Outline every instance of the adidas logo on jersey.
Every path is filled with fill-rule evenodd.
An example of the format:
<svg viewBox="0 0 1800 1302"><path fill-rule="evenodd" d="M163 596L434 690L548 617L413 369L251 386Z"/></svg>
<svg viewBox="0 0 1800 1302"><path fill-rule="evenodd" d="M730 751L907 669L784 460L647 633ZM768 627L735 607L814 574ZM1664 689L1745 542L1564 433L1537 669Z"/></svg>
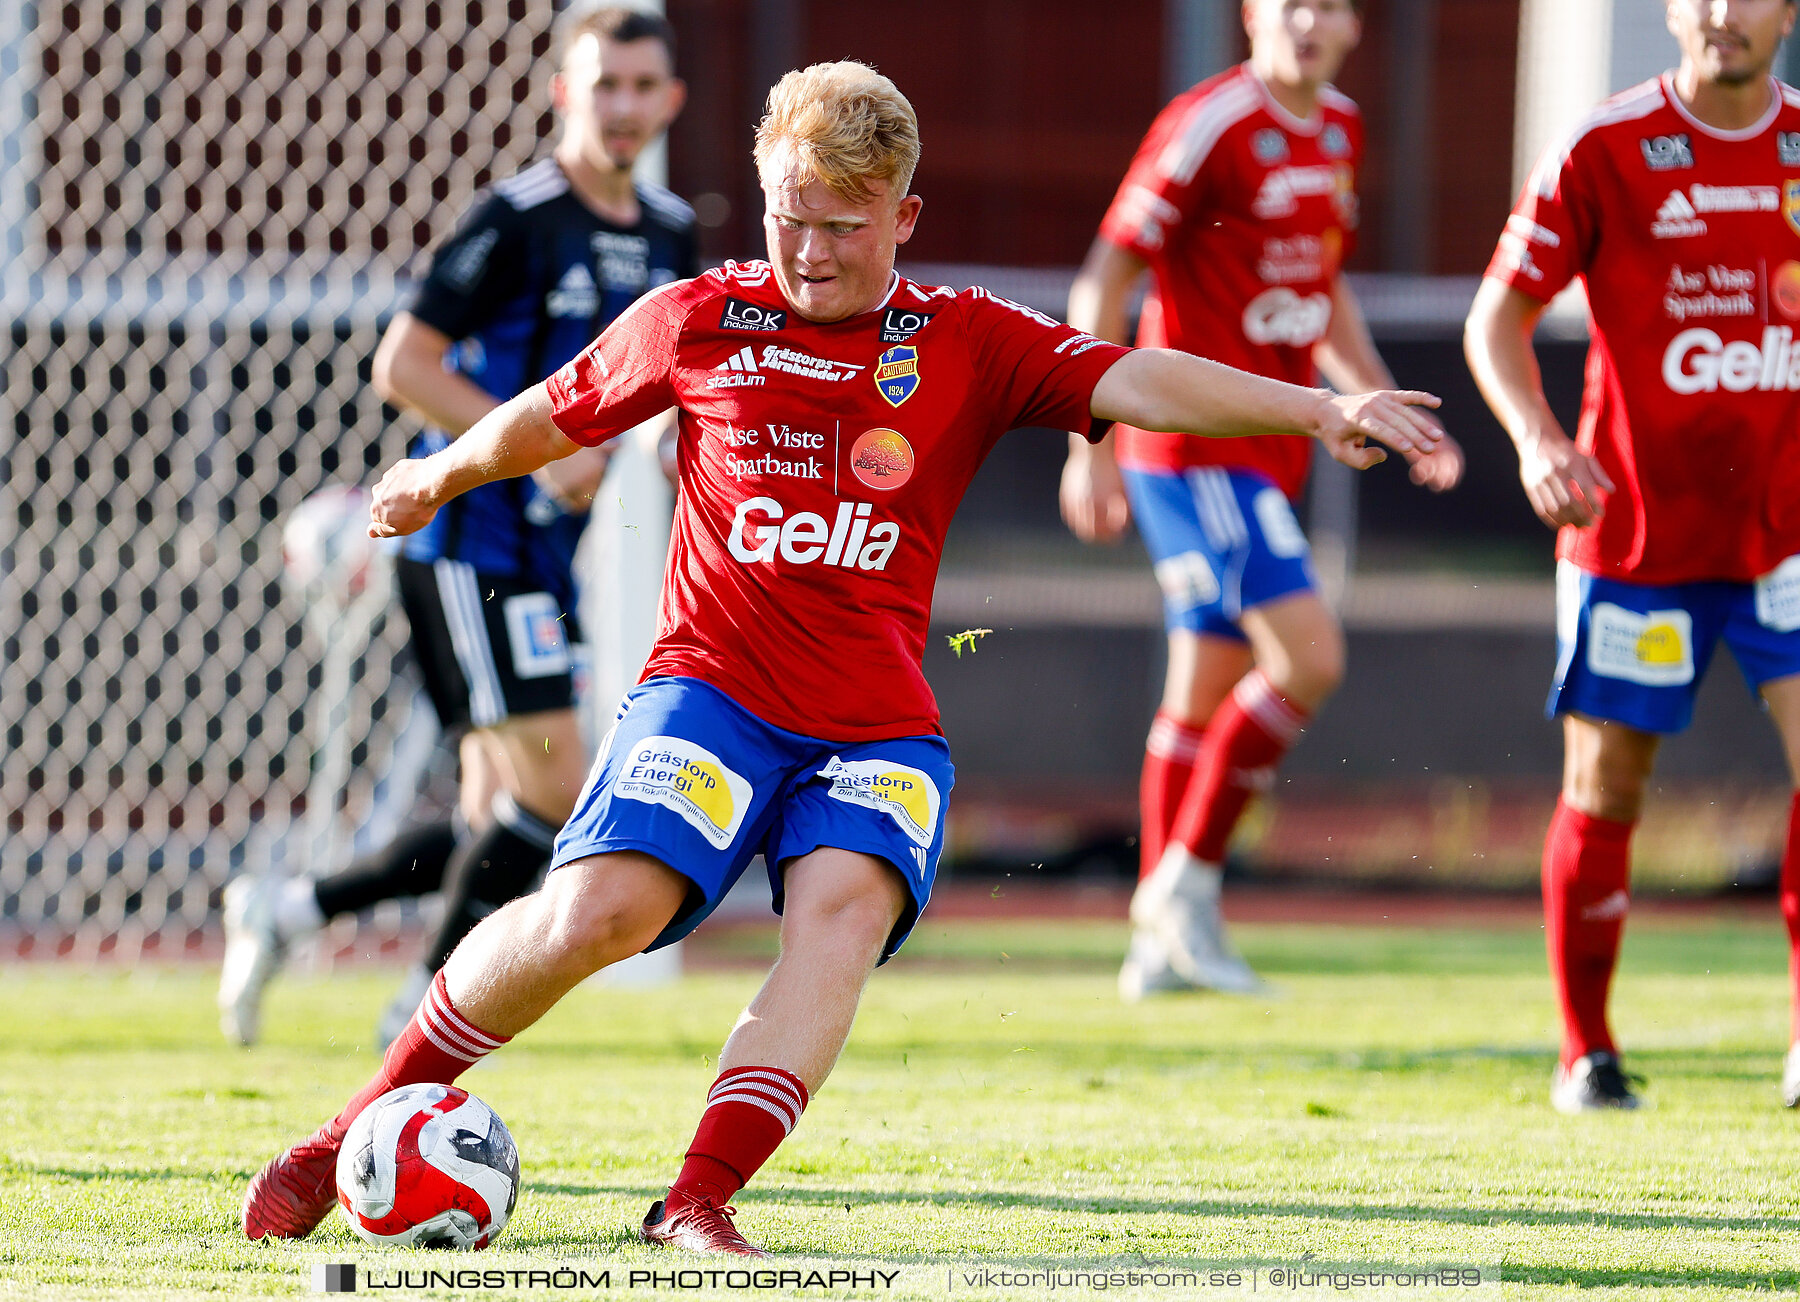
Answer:
<svg viewBox="0 0 1800 1302"><path fill-rule="evenodd" d="M1671 191L1657 211L1651 230L1652 237L1660 239L1689 237L1704 234L1707 229L1706 222L1697 219L1697 214L1693 205L1680 189Z"/></svg>
<svg viewBox="0 0 1800 1302"><path fill-rule="evenodd" d="M712 369L712 373L704 383L710 388L735 387L756 387L766 384L766 376L760 375L753 348L746 346Z"/></svg>
<svg viewBox="0 0 1800 1302"><path fill-rule="evenodd" d="M577 318L590 319L598 314L600 303L598 287L593 276L585 265L577 264L568 269L546 299L546 315L552 318Z"/></svg>

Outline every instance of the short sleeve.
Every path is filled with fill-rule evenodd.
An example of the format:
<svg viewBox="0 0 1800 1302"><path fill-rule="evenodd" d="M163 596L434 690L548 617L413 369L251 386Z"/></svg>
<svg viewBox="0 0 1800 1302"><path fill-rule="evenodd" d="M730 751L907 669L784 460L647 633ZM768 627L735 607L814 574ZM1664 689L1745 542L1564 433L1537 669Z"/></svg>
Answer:
<svg viewBox="0 0 1800 1302"><path fill-rule="evenodd" d="M1149 263L1161 256L1172 231L1195 220L1206 206L1208 194L1206 161L1219 136L1206 128L1212 120L1206 99L1183 99L1166 107L1148 130L1101 224L1100 235L1109 242Z"/></svg>
<svg viewBox="0 0 1800 1302"><path fill-rule="evenodd" d="M501 196L491 194L476 204L447 241L434 251L427 273L406 309L414 317L452 339L462 339L491 320L505 301L517 295L524 273L525 255L515 208Z"/></svg>
<svg viewBox="0 0 1800 1302"><path fill-rule="evenodd" d="M1096 441L1104 429L1096 430L1091 413L1092 393L1101 376L1130 350L1088 335L1029 308L975 287L961 295L967 305L968 329L976 382L992 398L996 411L995 437L1012 428L1034 426L1083 431Z"/></svg>
<svg viewBox="0 0 1800 1302"><path fill-rule="evenodd" d="M679 281L646 294L612 322L596 340L546 381L554 423L571 441L590 446L605 442L677 404L672 375L679 335L689 310L691 281Z"/></svg>
<svg viewBox="0 0 1800 1302"><path fill-rule="evenodd" d="M1485 274L1538 300L1548 302L1590 263L1597 230L1583 151L1560 142L1545 153L1525 185L1513 209Z"/></svg>

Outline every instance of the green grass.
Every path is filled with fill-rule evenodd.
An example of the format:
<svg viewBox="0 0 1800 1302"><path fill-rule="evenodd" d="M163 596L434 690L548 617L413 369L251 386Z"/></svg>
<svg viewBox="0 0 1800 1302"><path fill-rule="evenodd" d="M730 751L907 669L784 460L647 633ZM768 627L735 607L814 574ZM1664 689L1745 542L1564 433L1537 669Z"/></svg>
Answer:
<svg viewBox="0 0 1800 1302"><path fill-rule="evenodd" d="M1629 937L1614 1010L1632 1068L1649 1076L1648 1107L1637 1115L1567 1119L1544 1102L1555 1026L1536 928L1458 930L1267 927L1240 930L1246 955L1281 988L1274 1000L1185 996L1124 1009L1111 990L1123 930L1112 923L925 924L902 959L875 977L848 1052L800 1127L738 1204L750 1236L828 1267L902 1271L888 1297L1024 1297L1020 1290L968 1288L949 1273L967 1263L1234 1262L1261 1269L1292 1262L1501 1265L1505 1283L1478 1296L1718 1297L1745 1289L1800 1288L1800 1117L1779 1109L1775 1088L1785 1036L1785 944L1769 924L1635 925ZM351 1259L376 1272L478 1265L609 1268L616 1296L649 1297L626 1273L676 1262L631 1241L628 1229L674 1171L712 1074L712 1055L758 974L711 971L661 991L579 990L529 1034L464 1080L508 1120L525 1159L525 1191L500 1249L476 1260L365 1250L335 1217L306 1244L249 1245L235 1229L244 1183L264 1159L323 1119L374 1067L367 1032L393 984L392 972L279 983L270 999L268 1042L251 1053L227 1049L214 1029L209 970L95 971L40 964L0 972L0 1296L310 1296L310 1263Z"/></svg>

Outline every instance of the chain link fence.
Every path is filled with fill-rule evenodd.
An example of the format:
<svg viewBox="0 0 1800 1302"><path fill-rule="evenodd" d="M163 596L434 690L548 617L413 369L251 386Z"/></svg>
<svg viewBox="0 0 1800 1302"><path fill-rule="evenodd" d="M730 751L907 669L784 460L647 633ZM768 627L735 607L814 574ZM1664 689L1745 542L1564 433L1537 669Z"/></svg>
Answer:
<svg viewBox="0 0 1800 1302"><path fill-rule="evenodd" d="M321 631L282 579L281 522L307 496L327 484L360 481L403 450L411 425L394 421L368 385L368 364L402 273L481 185L528 162L552 131L542 64L552 12L548 0L270 0L75 0L62 4L0 5L0 237L5 251L0 473L0 936L9 952L131 953L196 945L229 875L296 852L325 711L336 710L354 778L332 798L346 824L365 816L385 752L406 725L412 693L391 691L404 630L380 612ZM327 640L348 660L347 696L319 703Z"/></svg>

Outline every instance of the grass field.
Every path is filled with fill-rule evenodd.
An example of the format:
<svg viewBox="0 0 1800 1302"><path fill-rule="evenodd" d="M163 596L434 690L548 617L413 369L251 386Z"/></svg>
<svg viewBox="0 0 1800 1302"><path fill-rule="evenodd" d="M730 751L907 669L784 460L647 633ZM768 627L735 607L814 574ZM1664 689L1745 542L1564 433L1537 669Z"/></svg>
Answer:
<svg viewBox="0 0 1800 1302"><path fill-rule="evenodd" d="M1293 1262L1499 1266L1502 1282L1479 1296L1697 1297L1800 1287L1799 1116L1779 1109L1776 1086L1786 1021L1779 922L1637 923L1629 934L1615 1009L1632 1068L1648 1076L1647 1109L1631 1116L1564 1119L1545 1104L1554 1023L1536 929L1241 927L1241 947L1281 991L1273 1000L1185 996L1125 1009L1111 988L1118 923L926 923L902 959L875 977L850 1049L803 1123L738 1204L750 1237L824 1267L899 1270L893 1287L851 1291L879 1297L1029 1296L1028 1288L972 1286L957 1268L1021 1262L1065 1271L1123 1262L1234 1263L1263 1272ZM509 1121L525 1160L525 1190L500 1248L478 1259L365 1250L335 1217L306 1244L249 1245L235 1227L245 1180L268 1156L322 1120L374 1066L367 1033L394 980L386 970L276 986L267 1043L250 1053L228 1049L214 1029L211 971L198 967L92 971L42 963L0 972L0 1189L0 1293L9 1296L278 1296L310 1293L312 1262L355 1261L372 1275L469 1265L606 1268L616 1296L650 1297L627 1273L683 1262L634 1243L628 1230L674 1171L712 1074L712 1054L758 977L751 969L702 972L667 990L580 989L527 1036L464 1079Z"/></svg>

